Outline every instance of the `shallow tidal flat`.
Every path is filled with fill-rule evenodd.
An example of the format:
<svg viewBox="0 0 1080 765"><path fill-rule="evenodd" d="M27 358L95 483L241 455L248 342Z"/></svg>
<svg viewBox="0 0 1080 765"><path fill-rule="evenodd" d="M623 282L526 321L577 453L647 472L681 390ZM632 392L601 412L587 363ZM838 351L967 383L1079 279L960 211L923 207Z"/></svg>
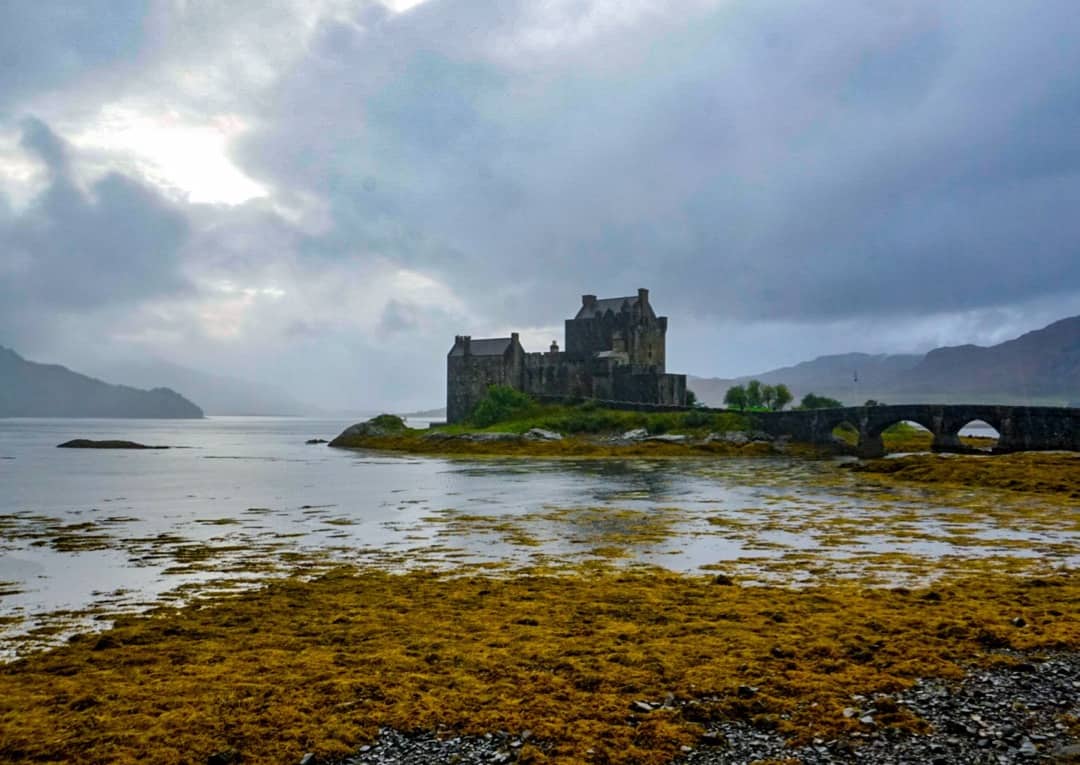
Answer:
<svg viewBox="0 0 1080 765"><path fill-rule="evenodd" d="M480 736L501 730L517 737L517 761L665 763L703 746L702 735L720 720L746 723L799 743L866 740L885 731L926 732L930 724L894 698L920 678L959 679L976 667L1014 666L1080 647L1080 526L1071 455L1041 455L1037 466L1016 458L932 458L948 468L943 479L913 457L849 470L842 462L774 457L674 460L442 460L335 455L365 477L364 463L396 478L383 489L371 485L372 502L267 502L234 510L235 500L149 524L136 508L62 513L15 511L0 518L0 541L6 555L33 554L114 566L123 587L97 589L77 607L33 610L33 579L0 577L0 610L8 662L0 667L0 761L205 762L226 754L246 761L296 763L309 751L326 760L347 757L387 728ZM984 477L995 463L1016 474L1002 487ZM1063 488L1044 485L1054 459ZM1077 725L1064 709L1060 725Z"/></svg>

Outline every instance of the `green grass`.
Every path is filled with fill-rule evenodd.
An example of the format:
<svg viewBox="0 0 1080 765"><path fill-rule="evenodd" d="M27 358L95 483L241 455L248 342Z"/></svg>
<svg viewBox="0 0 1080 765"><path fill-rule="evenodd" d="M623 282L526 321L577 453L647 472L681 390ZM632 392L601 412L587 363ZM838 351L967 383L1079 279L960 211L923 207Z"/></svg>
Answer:
<svg viewBox="0 0 1080 765"><path fill-rule="evenodd" d="M613 434L642 428L652 435L668 434L704 435L710 432L722 432L751 429L747 420L742 414L731 412L712 413L693 410L682 412L637 412L603 408L593 402L585 402L576 405L533 403L513 411L503 419L481 426L469 422L438 427L440 431L452 434L475 432L499 432L524 433L533 428L541 428L566 435L587 434Z"/></svg>

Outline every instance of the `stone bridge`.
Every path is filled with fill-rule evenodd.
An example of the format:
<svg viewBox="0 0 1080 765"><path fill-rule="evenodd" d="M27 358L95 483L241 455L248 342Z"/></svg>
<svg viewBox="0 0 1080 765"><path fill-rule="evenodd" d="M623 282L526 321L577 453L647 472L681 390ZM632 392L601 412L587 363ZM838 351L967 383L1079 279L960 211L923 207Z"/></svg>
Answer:
<svg viewBox="0 0 1080 765"><path fill-rule="evenodd" d="M933 434L932 448L936 451L964 451L958 432L972 421L981 420L994 427L1000 435L994 452L1049 450L1065 450L1080 451L1080 408L979 405L931 405L913 404L753 413L758 428L774 436L790 436L793 440L820 444L833 443L833 428L847 422L859 432L857 454L861 457L880 457L885 453L881 432L895 423L909 421L920 424Z"/></svg>

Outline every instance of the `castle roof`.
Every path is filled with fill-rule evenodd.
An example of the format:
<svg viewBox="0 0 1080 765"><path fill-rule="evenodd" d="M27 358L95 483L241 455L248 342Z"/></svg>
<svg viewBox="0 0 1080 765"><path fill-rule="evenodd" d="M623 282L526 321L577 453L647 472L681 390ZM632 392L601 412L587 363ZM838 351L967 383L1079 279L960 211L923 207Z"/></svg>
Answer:
<svg viewBox="0 0 1080 765"><path fill-rule="evenodd" d="M500 356L504 354L512 342L512 337L507 337L503 338L490 338L470 339L469 345L470 355L477 356ZM464 356L464 343L460 342L456 342L450 353L451 356Z"/></svg>
<svg viewBox="0 0 1080 765"><path fill-rule="evenodd" d="M625 306L627 310L631 310L638 304L639 298L638 294L632 296L597 299L593 305L588 307L582 306L574 318L576 319L589 318L596 316L605 314L609 310L616 314L621 312Z"/></svg>

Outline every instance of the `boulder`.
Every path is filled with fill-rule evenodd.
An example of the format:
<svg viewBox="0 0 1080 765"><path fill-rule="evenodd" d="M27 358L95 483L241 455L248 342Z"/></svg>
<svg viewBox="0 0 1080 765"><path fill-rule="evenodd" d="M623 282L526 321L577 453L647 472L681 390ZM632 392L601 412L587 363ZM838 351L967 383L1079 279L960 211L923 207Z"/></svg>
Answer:
<svg viewBox="0 0 1080 765"><path fill-rule="evenodd" d="M659 435L650 436L642 440L651 442L674 443L686 443L689 439L688 435L676 434L661 434Z"/></svg>
<svg viewBox="0 0 1080 765"><path fill-rule="evenodd" d="M388 436L399 434L407 429L403 419L394 415L382 414L363 422L350 426L330 442L329 446L352 446L358 440L370 437Z"/></svg>
<svg viewBox="0 0 1080 765"><path fill-rule="evenodd" d="M628 441L638 441L643 440L648 437L648 431L643 428L637 428L624 432L621 437L621 440Z"/></svg>
<svg viewBox="0 0 1080 765"><path fill-rule="evenodd" d="M523 435L526 440L543 441L561 441L564 437L556 432L539 428L532 428Z"/></svg>
<svg viewBox="0 0 1080 765"><path fill-rule="evenodd" d="M745 431L731 431L722 433L709 433L705 440L706 443L714 443L719 442L737 446L742 446L750 442L750 437Z"/></svg>
<svg viewBox="0 0 1080 765"><path fill-rule="evenodd" d="M460 436L461 440L484 443L501 442L509 442L518 441L522 438L519 434L506 432L482 432L478 433L468 433Z"/></svg>

